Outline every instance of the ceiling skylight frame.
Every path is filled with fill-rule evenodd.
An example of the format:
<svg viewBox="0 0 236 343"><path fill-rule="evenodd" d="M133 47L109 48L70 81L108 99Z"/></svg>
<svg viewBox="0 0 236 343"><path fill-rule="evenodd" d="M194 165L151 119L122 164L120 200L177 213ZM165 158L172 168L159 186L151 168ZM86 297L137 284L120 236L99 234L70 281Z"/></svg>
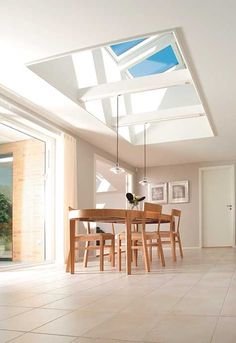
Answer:
<svg viewBox="0 0 236 343"><path fill-rule="evenodd" d="M177 39L173 31L169 31L168 33L153 36L140 43L124 53L118 57L109 46L105 48L111 55L118 65L120 70L121 74L126 75L126 79L132 79L133 75L127 70L134 66L169 46L171 46L172 49L178 62L178 64L165 71L166 72L177 69L186 68L186 65L178 44L176 41Z"/></svg>
<svg viewBox="0 0 236 343"><path fill-rule="evenodd" d="M121 80L114 79L114 81L110 79L104 82L102 81L97 85L93 85L86 87L77 87L77 94L75 101L77 100L78 104L83 106L88 101L93 101L98 95L97 100L102 101L110 97L105 94L115 94L115 93L119 87L123 87L120 94L128 96L131 88L138 89L134 84L122 83L123 80L134 82L130 79L142 79L142 77L134 77L128 70L131 66L136 64L168 46L170 45L178 61L178 65L172 67L162 72L161 74L171 74L172 79L168 87L164 81L161 85L161 89L177 85L188 84L192 84L201 104L202 101L191 74L189 79L179 80L178 75L174 75L173 71L183 68L180 72L184 71L189 72L190 68L185 59L175 31L173 30L168 31L152 35L148 37L139 37L133 38L133 40L144 39L144 40L126 51L119 56L115 54L109 46L105 45L95 47L94 50L98 49L102 49L106 50L106 53L114 63L112 64L115 71L121 76ZM179 106L180 101L173 101L170 95L167 100L164 101L164 106L160 106L161 109L170 107L174 109ZM105 124L108 128L113 129L111 122L97 117L95 108L95 112L90 112L86 109L87 112L98 120ZM155 49L140 57L138 54L140 51L145 52L151 47ZM131 142L135 144L135 139L130 126L129 130ZM155 81L160 85L158 72L154 76L158 76ZM132 111L127 111L126 115L131 115L136 113ZM107 111L107 115L111 116L112 111ZM114 45L120 43L113 42L108 45ZM142 108L142 112L146 101L144 99ZM165 64L165 59L159 61ZM146 80L137 80L141 83ZM106 87L112 87L107 91ZM124 42L133 41L129 39ZM147 82L148 87L152 86ZM105 86L104 88L100 87L98 86Z"/></svg>
<svg viewBox="0 0 236 343"><path fill-rule="evenodd" d="M111 45L121 44L125 42L123 40L123 42L115 43L105 47L106 49L114 59L117 63L126 58L129 58L129 56L136 53L136 51L145 46L148 45L159 36L157 35L152 36L140 37L140 39L144 39L143 41L136 45L131 48L125 52L118 56L118 54L117 56L113 50L112 51ZM137 38L135 39L127 40L126 42L133 41L137 39Z"/></svg>

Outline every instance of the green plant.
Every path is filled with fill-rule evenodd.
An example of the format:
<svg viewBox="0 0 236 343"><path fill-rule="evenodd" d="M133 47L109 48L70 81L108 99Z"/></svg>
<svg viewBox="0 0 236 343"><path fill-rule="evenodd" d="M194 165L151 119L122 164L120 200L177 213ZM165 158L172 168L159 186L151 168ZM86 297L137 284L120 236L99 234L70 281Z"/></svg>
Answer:
<svg viewBox="0 0 236 343"><path fill-rule="evenodd" d="M10 200L8 199L6 195L0 192L0 223L7 223L11 220L12 212L12 204Z"/></svg>
<svg viewBox="0 0 236 343"><path fill-rule="evenodd" d="M0 239L6 242L7 242L11 241L12 229L12 204L10 200L8 199L6 195L0 192Z"/></svg>

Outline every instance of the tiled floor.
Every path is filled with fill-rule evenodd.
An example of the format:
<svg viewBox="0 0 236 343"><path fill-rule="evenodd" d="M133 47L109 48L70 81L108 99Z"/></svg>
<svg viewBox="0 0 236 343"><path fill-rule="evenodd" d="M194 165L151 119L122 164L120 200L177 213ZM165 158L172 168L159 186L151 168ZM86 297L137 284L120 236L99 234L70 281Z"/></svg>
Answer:
<svg viewBox="0 0 236 343"><path fill-rule="evenodd" d="M118 272L107 264L106 271L102 273L98 272L98 261L91 262L87 270L80 266L75 275L66 274L63 267L51 265L0 272L0 343L8 342L21 343L65 343L69 342L82 343L108 343L149 342L172 343L236 343L236 249L230 248L219 248L221 249L185 250L185 255L183 260L178 259L178 263L172 263L168 250L166 268L160 268L157 260L153 261L151 274L143 272L141 259L137 269L133 269L133 275L128 277L123 273Z"/></svg>

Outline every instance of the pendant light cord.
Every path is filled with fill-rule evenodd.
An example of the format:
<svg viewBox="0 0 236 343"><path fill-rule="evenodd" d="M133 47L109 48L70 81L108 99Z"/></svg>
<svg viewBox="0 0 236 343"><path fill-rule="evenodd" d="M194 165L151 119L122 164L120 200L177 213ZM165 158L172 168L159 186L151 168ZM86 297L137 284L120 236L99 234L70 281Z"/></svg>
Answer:
<svg viewBox="0 0 236 343"><path fill-rule="evenodd" d="M147 170L146 163L146 122L144 125L144 178L146 178L146 168Z"/></svg>
<svg viewBox="0 0 236 343"><path fill-rule="evenodd" d="M117 156L117 160L116 162L118 166L119 162L119 141L118 137L119 123L119 94L117 97L117 124L116 122L117 126L116 124L117 130L116 129L117 133L117 143L116 141L117 148L116 146L117 150L116 148L117 152L116 150Z"/></svg>

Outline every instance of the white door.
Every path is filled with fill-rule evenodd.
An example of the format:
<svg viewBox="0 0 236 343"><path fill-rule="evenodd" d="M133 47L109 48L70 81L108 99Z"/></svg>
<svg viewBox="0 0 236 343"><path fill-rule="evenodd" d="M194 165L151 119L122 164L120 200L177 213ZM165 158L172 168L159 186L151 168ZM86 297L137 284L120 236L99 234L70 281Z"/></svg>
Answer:
<svg viewBox="0 0 236 343"><path fill-rule="evenodd" d="M200 168L200 191L201 235L202 247L213 247L234 246L235 235L234 220L234 166L222 166L220 167Z"/></svg>

